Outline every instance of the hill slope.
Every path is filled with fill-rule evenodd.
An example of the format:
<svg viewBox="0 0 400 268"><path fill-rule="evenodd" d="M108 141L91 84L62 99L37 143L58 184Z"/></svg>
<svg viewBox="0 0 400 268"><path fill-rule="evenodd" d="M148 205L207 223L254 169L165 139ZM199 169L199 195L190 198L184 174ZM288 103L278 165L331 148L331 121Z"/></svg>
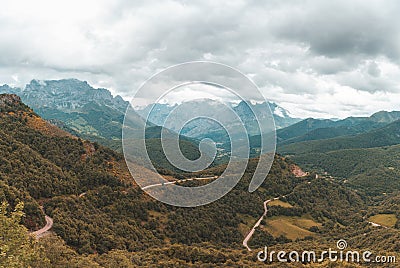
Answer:
<svg viewBox="0 0 400 268"><path fill-rule="evenodd" d="M193 208L178 208L165 205L150 198L133 183L120 154L98 145L74 137L46 123L14 95L0 95L0 140L3 147L0 153L2 167L0 177L0 198L13 205L22 198L31 207L25 211L29 220L24 224L34 229L44 223L39 220L43 217L38 205L43 205L45 213L54 219L53 231L59 237L51 236L38 242L44 246L44 253L53 267L66 267L65 263L72 263L77 267L92 267L97 264L107 268L127 260L133 267L166 266L182 267L195 266L226 266L253 267L259 264L253 253L245 251L242 245L243 238L263 211L263 201L280 196L283 202L289 202L291 206L270 208L269 217L299 217L317 223L318 227L306 231L317 239L318 246L333 246L332 237L339 233L342 237L351 237L354 247L362 247L365 237L357 237L357 233L366 233L370 239L382 242L376 249L394 251L395 245L389 242L398 240L398 230L383 230L381 234L376 234L363 219L363 212L368 208L359 194L325 178L317 179L313 176L295 177L292 173L292 163L277 155L269 174L259 190L253 193L246 191L258 159L252 159L243 178L231 192L216 202L205 206ZM256 252L266 245L277 248L296 248L300 243L308 248L316 245L305 237L295 241L274 235L263 229L258 229L249 244ZM224 170L224 166L219 166L195 176L218 175ZM179 182L187 187L201 185L202 181ZM138 165L135 175L140 177L141 171Z"/></svg>
<svg viewBox="0 0 400 268"><path fill-rule="evenodd" d="M100 143L122 153L121 137L125 114L129 102L125 101L119 96L113 97L107 89L96 89L90 86L86 81L82 81L75 79L64 79L62 80L47 80L45 81L33 80L23 89L19 88L12 88L6 85L0 86L0 92L16 94L39 115L43 118L60 126L67 131L84 139ZM132 111L129 117L125 119L126 126L133 130L138 135L134 137L135 142L140 142L141 136L141 130L146 127L146 139L150 139L148 143L151 152L159 152L162 148L159 140L160 134L163 129L143 120L139 115ZM180 135L181 144L187 156L194 158L199 155L199 151L197 147L198 141ZM166 158L152 154L151 158L157 167L165 169L174 169L169 163ZM166 129L167 136L175 136L176 134ZM138 153L137 158L143 154Z"/></svg>
<svg viewBox="0 0 400 268"><path fill-rule="evenodd" d="M327 119L317 119L309 118L282 129L277 130L277 140L279 144L287 144L311 140L318 140L338 137L341 136L354 135L363 133L380 128L395 121L400 119L400 112L396 111L388 112L384 111L380 111L368 117L350 117L340 120L335 121Z"/></svg>
<svg viewBox="0 0 400 268"><path fill-rule="evenodd" d="M289 144L285 144L278 147L279 152L289 156L303 167L309 170L315 170L319 172L327 172L331 175L345 180L346 184L357 190L362 191L369 195L373 196L400 191L399 168L399 164L400 124L400 120L386 125L380 128L356 135L343 136L327 139L300 142Z"/></svg>
<svg viewBox="0 0 400 268"><path fill-rule="evenodd" d="M343 149L364 148L378 147L399 144L400 142L400 120L389 124L381 128L364 133L352 136L343 136L329 139L310 141L300 142L286 145L282 145L279 149L280 152L286 154L296 154L316 152L320 153L330 151Z"/></svg>

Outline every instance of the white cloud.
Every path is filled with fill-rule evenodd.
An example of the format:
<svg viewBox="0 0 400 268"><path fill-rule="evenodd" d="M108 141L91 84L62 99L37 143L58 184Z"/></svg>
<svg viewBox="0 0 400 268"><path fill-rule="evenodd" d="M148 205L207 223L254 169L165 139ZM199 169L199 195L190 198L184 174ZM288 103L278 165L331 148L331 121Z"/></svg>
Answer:
<svg viewBox="0 0 400 268"><path fill-rule="evenodd" d="M0 52L0 82L21 86L33 79L53 79L73 77L87 81L95 86L108 88L128 99L139 85L156 72L166 67L186 61L207 59L231 65L247 74L260 86L267 97L288 109L296 116L339 117L350 115L366 115L379 110L399 109L400 57L400 4L396 1L275 1L171 1L76 0L62 1L40 0L34 1L11 0L3 1L0 11Z"/></svg>

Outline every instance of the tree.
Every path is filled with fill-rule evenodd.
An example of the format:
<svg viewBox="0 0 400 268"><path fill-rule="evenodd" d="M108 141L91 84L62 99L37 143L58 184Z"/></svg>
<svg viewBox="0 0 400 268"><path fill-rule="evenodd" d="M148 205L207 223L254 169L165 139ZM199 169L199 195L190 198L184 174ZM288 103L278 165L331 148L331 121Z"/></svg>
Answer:
<svg viewBox="0 0 400 268"><path fill-rule="evenodd" d="M29 235L26 227L20 224L21 220L24 215L23 210L23 203L21 202L16 205L14 211L7 213L8 203L2 202L0 206L0 267L14 268L25 267L49 267L49 260L43 255L43 250L37 243L34 238Z"/></svg>

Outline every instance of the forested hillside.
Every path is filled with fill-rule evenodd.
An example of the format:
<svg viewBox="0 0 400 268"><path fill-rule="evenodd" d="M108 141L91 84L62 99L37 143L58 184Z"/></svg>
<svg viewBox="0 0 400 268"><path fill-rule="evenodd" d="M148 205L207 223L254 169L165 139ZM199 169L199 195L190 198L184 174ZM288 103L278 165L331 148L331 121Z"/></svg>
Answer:
<svg viewBox="0 0 400 268"><path fill-rule="evenodd" d="M248 193L248 186L258 160L252 159L242 179L230 193L212 204L194 208L181 208L168 206L153 199L136 186L132 180L121 155L100 145L77 138L44 121L14 95L0 95L0 143L2 147L0 151L0 201L4 202L0 221L10 223L6 229L0 229L3 237L14 237L3 241L1 246L0 265L7 266L10 258L21 260L22 266L43 267L66 267L67 262L73 267L253 267L260 264L256 258L257 251L267 245L277 249L308 247L334 246L338 238L347 238L355 248L362 248L364 244L380 241L374 249L398 253L399 230L397 225L389 230L372 227L366 220L373 212L368 205L368 198L326 177L316 177L315 173L297 178L293 173L294 163L277 154L270 173L260 188L254 193ZM243 240L264 210L263 201L279 196L280 202L269 209L267 217L249 241L251 253L242 246ZM44 213L53 219L52 233L35 242L28 236L26 227L30 230L36 230L44 225ZM396 197L378 204L381 214L394 209ZM224 170L224 166L217 166L195 176L218 175ZM3 252L4 248L24 244L24 251L13 251ZM186 186L194 186L207 182L199 181L189 181L179 183ZM22 219L14 215L12 211L17 211ZM183 177L170 172L169 176ZM29 258L21 258L29 252ZM137 166L138 176L141 167ZM367 233L365 237L359 233Z"/></svg>
<svg viewBox="0 0 400 268"><path fill-rule="evenodd" d="M385 123L385 126L355 135L341 135L331 138L289 143L296 138L287 141L287 144L279 144L278 151L283 154L287 155L303 167L310 171L316 171L322 173L326 173L337 178L343 183L354 189L361 191L365 194L374 196L400 191L399 168L399 163L400 125L400 121L395 121L391 123ZM378 113L372 116L380 123L390 121L394 119L397 114L389 113ZM317 129L306 134L311 136L318 130L325 130L332 135L338 134L330 129ZM354 126L350 130L354 131Z"/></svg>
<svg viewBox="0 0 400 268"><path fill-rule="evenodd" d="M23 88L14 88L7 85L0 86L0 93L12 93L18 95L24 103L28 104L36 114L49 121L55 124L64 130L83 139L99 143L122 153L122 128L125 117L125 113L129 103L118 96L113 97L110 91L103 88L95 89L86 82L75 79L63 79L61 80L33 80ZM162 169L175 169L168 162L163 154L159 154L161 147L159 139L162 129L169 135L178 135L171 131L164 129L144 120L139 115L132 111L125 122L126 126L134 130L138 134L134 138L136 143L141 142L142 136L141 130L146 127L146 131L145 138L149 140L147 144L151 151L156 151L157 153L150 156L157 168ZM181 136L181 145L185 154L192 158L198 155L197 140ZM139 152L137 156L138 158L144 153Z"/></svg>
<svg viewBox="0 0 400 268"><path fill-rule="evenodd" d="M297 154L314 152L321 153L336 150L344 149L365 148L378 147L399 144L400 142L400 120L389 124L381 128L364 133L352 136L344 136L328 139L300 142L281 146L279 149L280 152L286 154Z"/></svg>
<svg viewBox="0 0 400 268"><path fill-rule="evenodd" d="M371 131L375 129L381 128L400 119L400 112L396 111L389 112L383 111L375 113L368 117L349 117L341 120L319 119L309 118L301 121L282 129L277 129L277 140L278 144L282 145L305 141L328 139L343 136L356 135Z"/></svg>

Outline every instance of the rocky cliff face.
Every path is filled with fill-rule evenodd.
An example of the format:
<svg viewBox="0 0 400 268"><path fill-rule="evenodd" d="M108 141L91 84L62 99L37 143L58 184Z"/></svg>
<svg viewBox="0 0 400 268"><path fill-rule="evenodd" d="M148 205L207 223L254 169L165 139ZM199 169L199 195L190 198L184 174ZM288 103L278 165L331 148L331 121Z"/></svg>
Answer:
<svg viewBox="0 0 400 268"><path fill-rule="evenodd" d="M125 101L119 96L113 97L111 93L106 89L95 89L86 82L75 79L65 79L61 80L33 80L23 88L14 88L7 85L0 86L0 93L10 93L18 95L22 100L38 114L45 119L50 120L57 120L63 122L66 128L75 134L82 135L87 138L93 137L109 139L120 139L124 114L129 103ZM138 115L138 124L142 122Z"/></svg>
<svg viewBox="0 0 400 268"><path fill-rule="evenodd" d="M275 121L276 128L282 128L297 122L301 119L292 118L286 110L274 103L268 103L272 113L266 109L266 104L255 104L243 101L237 104L230 104L234 112L241 118L244 123L249 135L255 135L260 134L257 122L253 112L256 114L261 124L271 122L267 119L272 115ZM222 142L226 142L227 137L219 124L206 120L193 120L186 125L182 130L182 134L194 138L214 138L220 136L217 141ZM222 116L227 119L229 118L228 114L224 115L226 111L220 102L209 99L198 99L196 100L188 101L181 104L179 116L185 118L201 114L208 112ZM149 115L149 121L157 125L163 126L166 119L178 105L160 104L155 104L154 107L151 105L137 109L137 113L144 117L151 111ZM180 131L179 119L174 115L168 120L173 123L167 127L177 132ZM228 125L232 126L236 123L227 121ZM177 123L176 127L173 122Z"/></svg>
<svg viewBox="0 0 400 268"><path fill-rule="evenodd" d="M90 103L94 103L107 106L122 112L126 110L128 103L119 96L113 97L107 89L96 89L90 86L86 81L82 81L75 79L65 79L63 80L53 80L47 81L33 80L22 90L19 93L23 101L33 108L51 108L63 111L64 112L73 112L80 109Z"/></svg>

